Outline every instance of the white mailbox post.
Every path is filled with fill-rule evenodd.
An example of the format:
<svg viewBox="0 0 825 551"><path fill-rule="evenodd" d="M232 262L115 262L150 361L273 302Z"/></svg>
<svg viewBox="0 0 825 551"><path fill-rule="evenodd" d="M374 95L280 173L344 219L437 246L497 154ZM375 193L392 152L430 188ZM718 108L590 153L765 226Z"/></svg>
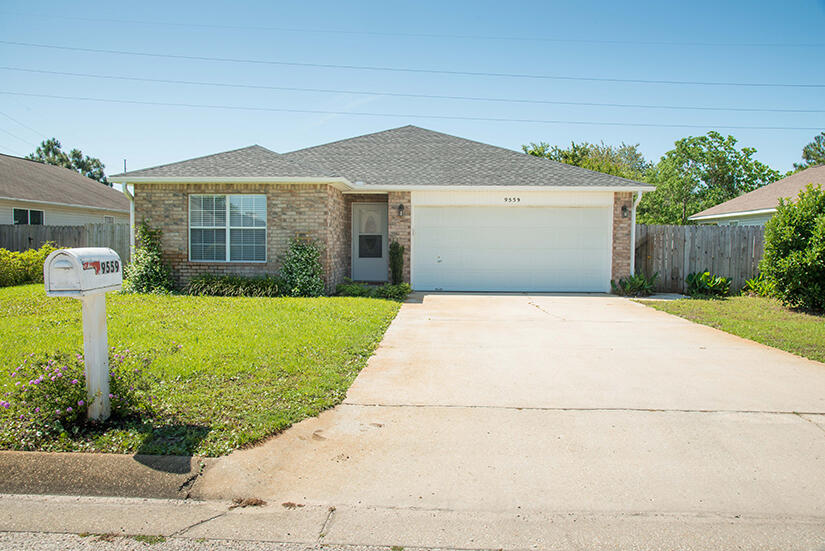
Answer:
<svg viewBox="0 0 825 551"><path fill-rule="evenodd" d="M49 255L44 264L44 285L47 296L71 296L81 300L84 338L84 361L88 399L88 417L93 420L106 420L110 414L109 381L109 363L105 298L105 293L122 289L122 265L118 254L110 248L76 248L57 250Z"/></svg>

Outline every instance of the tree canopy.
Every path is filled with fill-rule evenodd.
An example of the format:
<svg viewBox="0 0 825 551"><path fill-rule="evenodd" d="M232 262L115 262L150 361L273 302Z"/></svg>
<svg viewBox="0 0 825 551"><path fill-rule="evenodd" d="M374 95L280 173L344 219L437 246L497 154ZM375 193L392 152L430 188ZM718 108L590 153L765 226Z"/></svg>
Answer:
<svg viewBox="0 0 825 551"><path fill-rule="evenodd" d="M819 135L815 136L813 140L803 147L802 154L802 162L798 163L794 163L794 167L797 171L805 169L813 166L825 164L825 132L821 132Z"/></svg>
<svg viewBox="0 0 825 551"><path fill-rule="evenodd" d="M85 155L78 149L72 149L67 153L63 151L61 143L55 137L42 142L33 153L24 158L39 162L64 167L77 172L87 177L101 182L106 185L111 186L104 173L105 166L99 159Z"/></svg>
<svg viewBox="0 0 825 551"><path fill-rule="evenodd" d="M530 155L547 158L552 160L630 179L640 180L651 165L645 158L638 148L639 144L631 145L623 143L618 146L585 142L578 143L572 142L568 148L563 148L543 142L529 144L522 146L523 151Z"/></svg>
<svg viewBox="0 0 825 551"><path fill-rule="evenodd" d="M641 224L687 224L690 215L753 190L779 179L779 172L753 158L757 149L746 147L736 148L737 140L731 135L726 137L712 130L707 135L696 137L691 136L676 141L674 149L668 151L652 169L647 172L646 180L656 186L656 191L645 194L639 206L637 218Z"/></svg>

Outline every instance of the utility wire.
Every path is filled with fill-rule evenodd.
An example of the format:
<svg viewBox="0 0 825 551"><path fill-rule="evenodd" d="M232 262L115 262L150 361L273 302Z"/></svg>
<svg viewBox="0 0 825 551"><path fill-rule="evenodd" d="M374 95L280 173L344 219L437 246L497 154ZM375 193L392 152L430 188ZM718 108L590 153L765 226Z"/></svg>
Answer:
<svg viewBox="0 0 825 551"><path fill-rule="evenodd" d="M145 52L96 48L75 47L36 43L0 40L0 44L47 49L145 57L231 63L239 63L333 69L449 75L531 79L573 81L610 82L619 83L675 85L720 86L757 87L818 88L825 88L825 83L786 83L702 81L635 79L604 77L585 77L561 75L464 71L359 65L296 62L291 61L233 58Z"/></svg>
<svg viewBox="0 0 825 551"><path fill-rule="evenodd" d="M121 75L110 75L44 70L25 68L0 66L0 70L85 78L155 83L251 89L324 93L416 98L508 103L611 107L651 109L694 110L744 112L805 113L825 113L825 109L764 108L685 106L587 102L520 99L451 95L403 93L339 89L294 87L248 84L207 81L198 81L136 77Z"/></svg>
<svg viewBox="0 0 825 551"><path fill-rule="evenodd" d="M711 128L761 130L794 130L819 131L821 127L755 126L725 125L709 124L704 125L692 124L677 124L591 121L556 120L482 117L443 115L433 115L402 113L386 113L322 110L208 104L181 103L69 96L8 91L0 90L0 94L30 97L137 105L179 107L205 109L238 110L260 112L274 112L354 116L384 117L414 119L419 118L446 120L458 120L492 122L553 124L608 126L654 127L667 128L696 128L700 129Z"/></svg>
<svg viewBox="0 0 825 551"><path fill-rule="evenodd" d="M5 129L1 128L0 127L0 132L2 132L9 135L26 144L36 147L38 146L21 137Z"/></svg>
<svg viewBox="0 0 825 551"><path fill-rule="evenodd" d="M43 137L46 135L38 131L18 120L14 118L6 113L0 111L0 115L1 115L16 123L22 127L25 128L38 135L38 137Z"/></svg>
<svg viewBox="0 0 825 551"><path fill-rule="evenodd" d="M4 149L4 150L8 151L17 156L22 157L24 156L24 154L12 148L10 148L4 145L0 144L0 149Z"/></svg>
<svg viewBox="0 0 825 551"><path fill-rule="evenodd" d="M477 40L533 42L591 44L612 45L684 46L717 47L759 47L816 48L825 47L825 43L742 42L666 41L571 38L524 36L506 36L436 33L416 33L396 31L381 31L265 26L233 25L200 23L184 23L171 21L81 17L60 15L11 12L0 12L0 14L40 19L45 18L70 21L76 21L175 27L179 28L222 29L249 31L282 32L329 34L373 36L396 38L400 37L411 38Z"/></svg>

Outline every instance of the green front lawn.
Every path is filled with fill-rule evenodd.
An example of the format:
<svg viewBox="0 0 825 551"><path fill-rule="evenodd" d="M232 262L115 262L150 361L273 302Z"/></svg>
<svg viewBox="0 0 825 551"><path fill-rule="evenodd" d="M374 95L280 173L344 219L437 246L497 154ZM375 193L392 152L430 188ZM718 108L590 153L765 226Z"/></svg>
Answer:
<svg viewBox="0 0 825 551"><path fill-rule="evenodd" d="M728 332L735 335L821 362L825 362L825 316L818 316L790 310L776 300L757 297L740 296L717 300L684 299L672 301L637 301L650 307Z"/></svg>
<svg viewBox="0 0 825 551"><path fill-rule="evenodd" d="M367 362L399 308L398 302L359 298L232 298L177 296L130 295L107 294L109 345L119 351L130 350L152 359L146 371L151 384L155 414L151 420L118 421L108 428L83 431L80 435L57 439L45 448L54 451L88 451L220 455L261 440L342 401L350 384ZM9 375L28 354L83 353L80 302L70 298L47 298L41 284L0 289L0 397L11 389L14 381ZM0 427L0 448L15 449L15 440Z"/></svg>

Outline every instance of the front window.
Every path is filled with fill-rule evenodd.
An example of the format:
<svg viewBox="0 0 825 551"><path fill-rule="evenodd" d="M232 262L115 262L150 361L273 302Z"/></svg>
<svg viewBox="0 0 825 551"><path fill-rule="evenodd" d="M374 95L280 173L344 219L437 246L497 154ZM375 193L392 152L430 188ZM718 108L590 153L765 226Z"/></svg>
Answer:
<svg viewBox="0 0 825 551"><path fill-rule="evenodd" d="M44 211L32 209L25 209L13 208L13 219L15 225L44 225Z"/></svg>
<svg viewBox="0 0 825 551"><path fill-rule="evenodd" d="M266 199L265 195L189 195L190 261L229 262L266 262Z"/></svg>

